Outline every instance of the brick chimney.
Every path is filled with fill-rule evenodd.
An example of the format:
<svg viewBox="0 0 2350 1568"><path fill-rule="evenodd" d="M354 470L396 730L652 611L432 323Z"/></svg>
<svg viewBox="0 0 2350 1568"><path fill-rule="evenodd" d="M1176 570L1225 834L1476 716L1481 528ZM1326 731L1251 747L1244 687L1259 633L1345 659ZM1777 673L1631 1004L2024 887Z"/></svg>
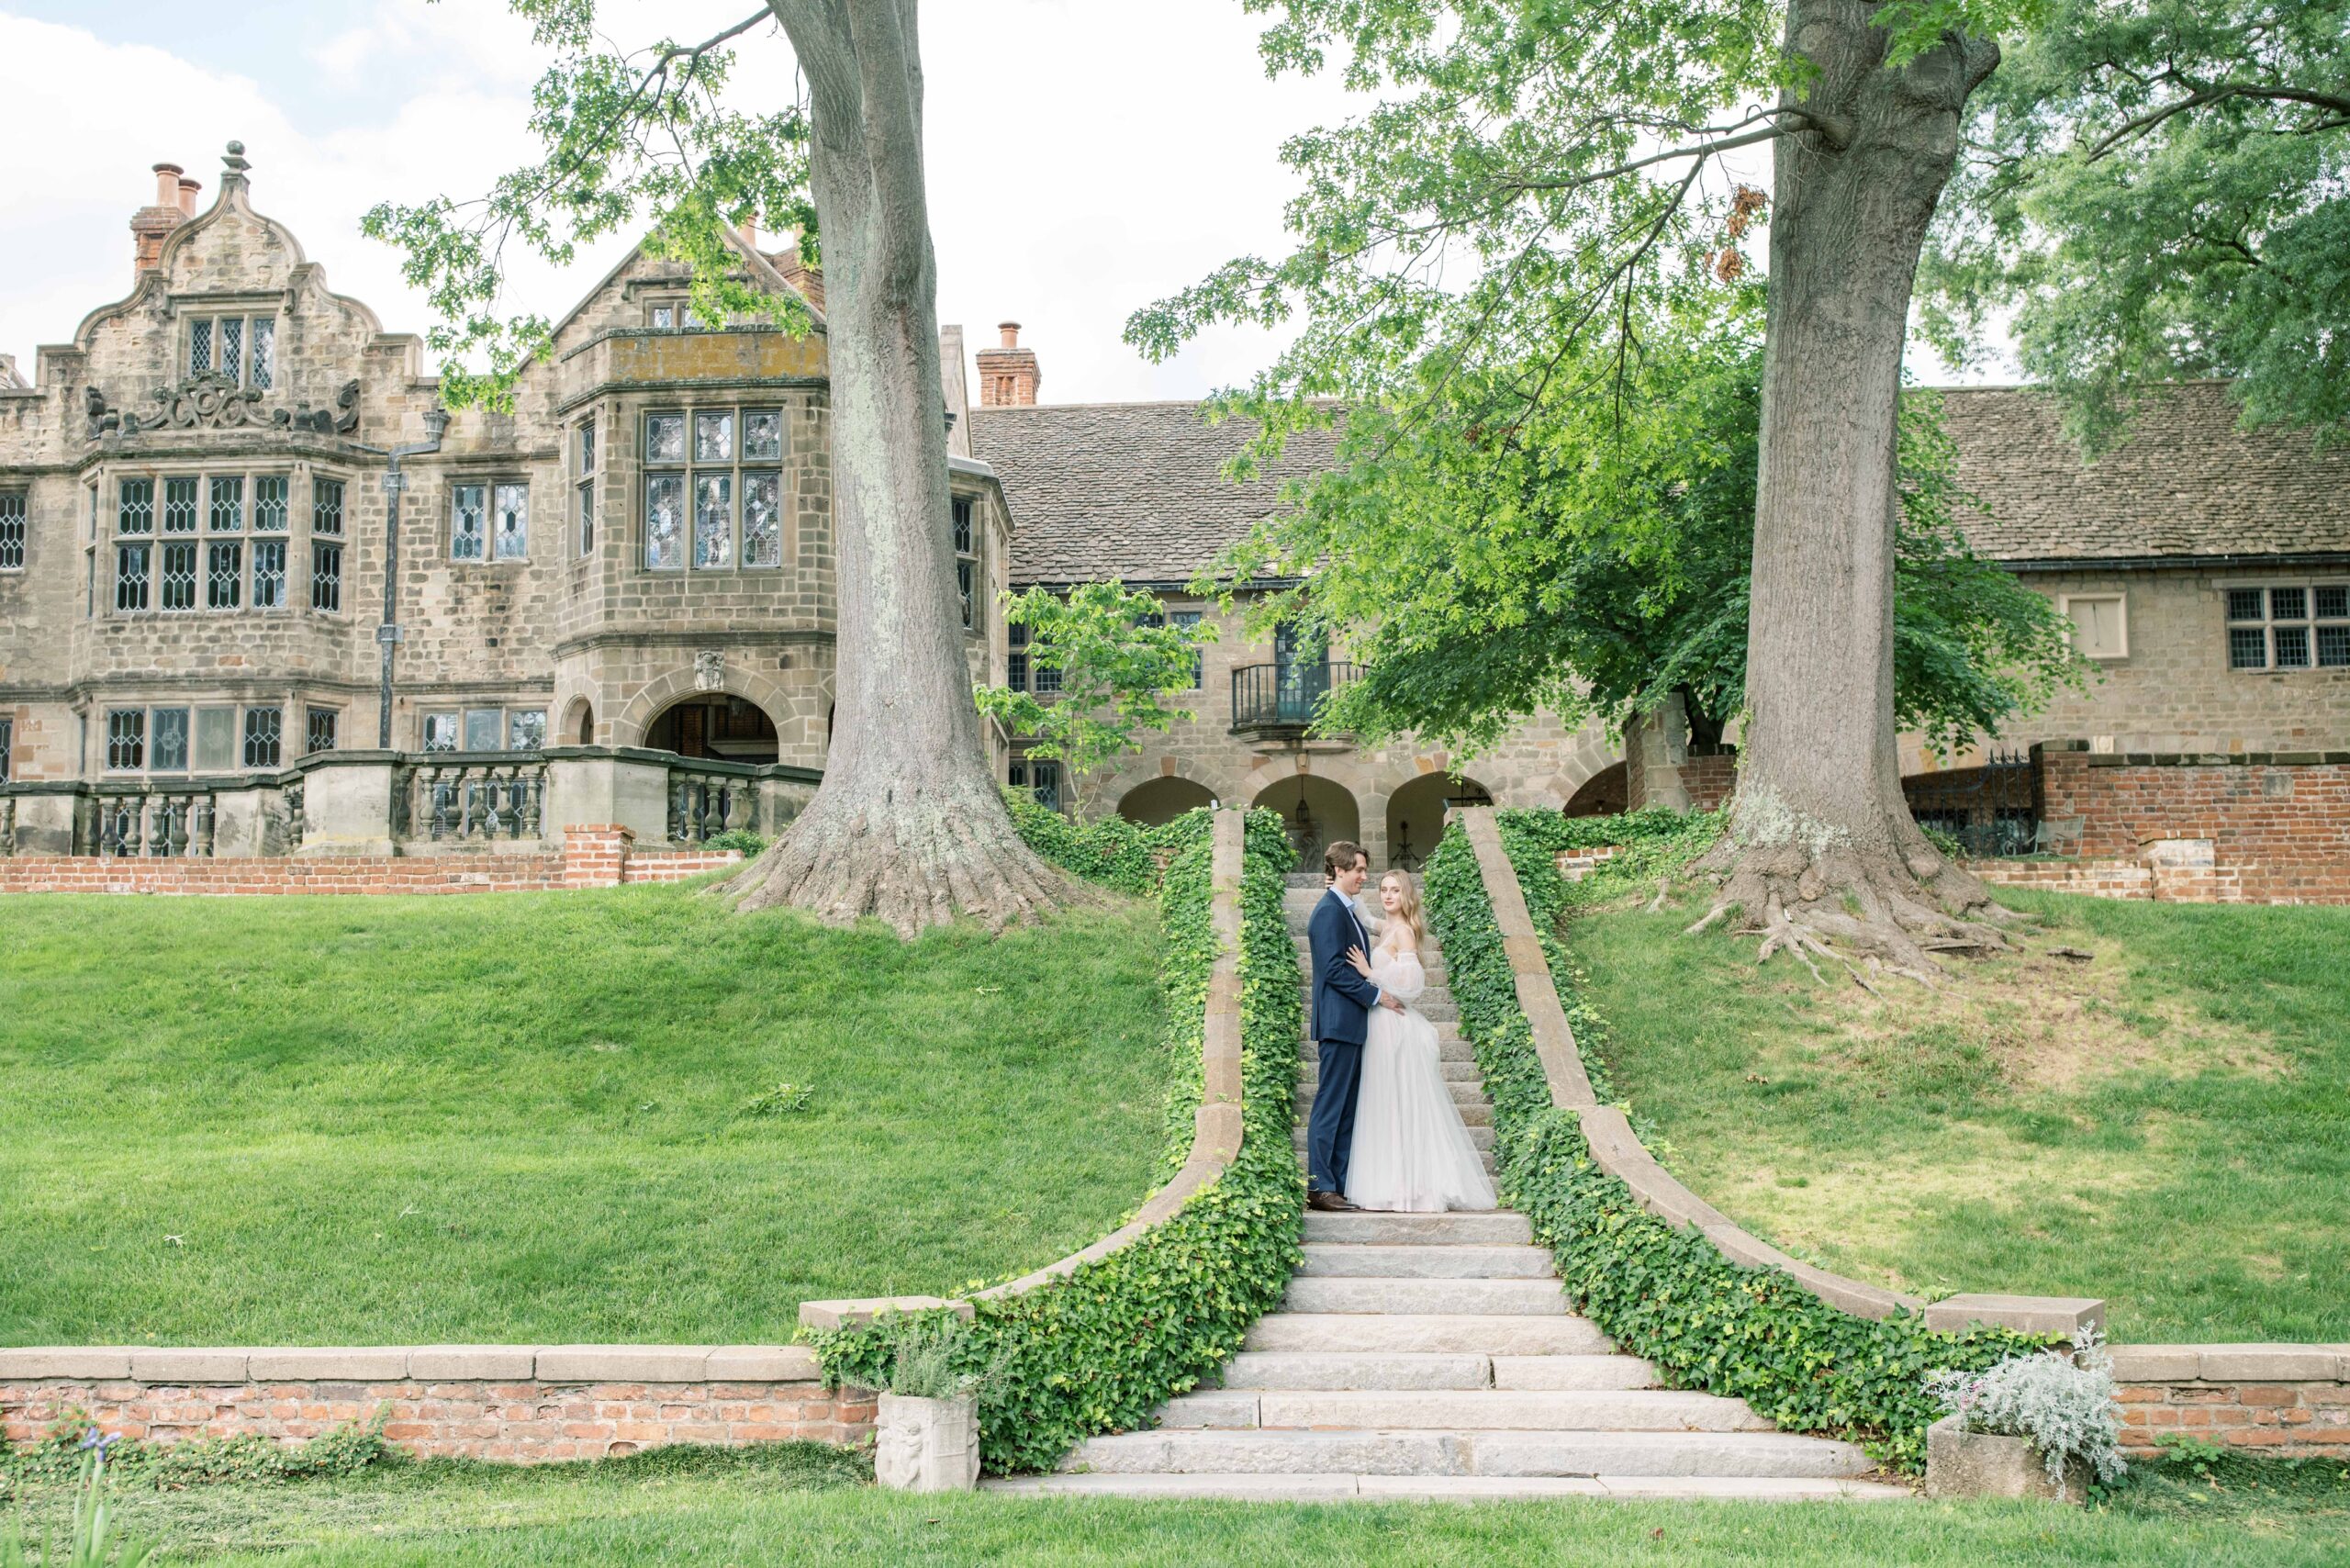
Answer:
<svg viewBox="0 0 2350 1568"><path fill-rule="evenodd" d="M137 209L129 223L134 238L134 280L154 270L159 266L161 251L168 235L190 218L194 200L194 182L183 181L184 168L174 163L163 162L151 166L157 181L155 204Z"/></svg>
<svg viewBox="0 0 2350 1568"><path fill-rule="evenodd" d="M1001 346L979 352L976 356L981 407L1034 406L1041 378L1037 358L1033 350L1018 345L1019 323L1015 321L1000 322Z"/></svg>
<svg viewBox="0 0 2350 1568"><path fill-rule="evenodd" d="M184 215L191 218L196 215L200 182L183 176L178 181L179 206Z"/></svg>

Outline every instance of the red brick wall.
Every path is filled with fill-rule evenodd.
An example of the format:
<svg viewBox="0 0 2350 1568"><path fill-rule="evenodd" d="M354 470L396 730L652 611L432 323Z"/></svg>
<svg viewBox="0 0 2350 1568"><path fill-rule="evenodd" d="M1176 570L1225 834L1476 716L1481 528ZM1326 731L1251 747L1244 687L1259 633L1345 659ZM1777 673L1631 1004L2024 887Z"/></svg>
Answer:
<svg viewBox="0 0 2350 1568"><path fill-rule="evenodd" d="M1733 751L1711 755L1691 756L1680 767L1682 782L1691 798L1693 809L1697 812L1711 812L1719 808L1729 796L1735 784L1737 756Z"/></svg>
<svg viewBox="0 0 2350 1568"><path fill-rule="evenodd" d="M2234 875L2244 899L2258 902L2350 902L2350 754L2251 754L2225 756L2089 753L2052 747L2040 751L2043 820L2083 819L2082 857L2136 859L2141 844L2156 839L2211 840L2219 870Z"/></svg>
<svg viewBox="0 0 2350 1568"><path fill-rule="evenodd" d="M2234 1448L2287 1455L2319 1455L2350 1461L2350 1357L2342 1347L2309 1344L2115 1346L2112 1352L2123 1416L2122 1441L2127 1449L2150 1449L2157 1438L2169 1431Z"/></svg>
<svg viewBox="0 0 2350 1568"><path fill-rule="evenodd" d="M426 894L528 890L673 881L741 861L740 851L636 849L627 828L605 823L568 826L562 851L386 857L145 859L43 856L0 857L0 893L289 894Z"/></svg>

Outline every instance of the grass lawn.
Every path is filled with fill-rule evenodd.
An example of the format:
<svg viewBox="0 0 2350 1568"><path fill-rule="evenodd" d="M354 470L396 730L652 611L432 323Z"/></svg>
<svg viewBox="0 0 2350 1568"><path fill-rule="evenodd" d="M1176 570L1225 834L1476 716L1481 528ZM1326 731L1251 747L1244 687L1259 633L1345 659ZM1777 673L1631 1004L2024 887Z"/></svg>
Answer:
<svg viewBox="0 0 2350 1568"><path fill-rule="evenodd" d="M0 899L0 1343L771 1342L790 1337L800 1299L940 1290L1029 1268L1095 1238L1142 1199L1153 1176L1165 1080L1155 910L1122 900L993 940L973 926L934 933L909 946L883 930L831 931L785 911L736 916L689 886L442 898ZM784 1083L811 1090L804 1109L744 1104Z"/></svg>
<svg viewBox="0 0 2350 1568"><path fill-rule="evenodd" d="M940 1564L1262 1565L1568 1563L1940 1565L2123 1563L2142 1568L2340 1563L2350 1551L2350 1474L2338 1465L2221 1462L2207 1479L2179 1466L2143 1467L2090 1510L2030 1504L1670 1504L1568 1500L1543 1504L1300 1506L903 1495L872 1489L857 1457L805 1444L748 1450L667 1450L610 1462L520 1469L445 1462L391 1465L349 1479L274 1486L200 1486L184 1492L117 1491L126 1529L189 1559L218 1564L474 1567L521 1564ZM32 1530L63 1524L68 1491L46 1485L19 1501Z"/></svg>
<svg viewBox="0 0 2350 1568"><path fill-rule="evenodd" d="M1679 935L1704 905L1693 901L1649 914L1630 897L1571 914L1567 942L1608 1029L1603 1048L1619 1090L1663 1131L1676 1173L1715 1204L1790 1251L1852 1275L1929 1294L1989 1290L2107 1297L2115 1338L2140 1341L2350 1340L2350 909L2127 904L2061 894L2001 894L2032 917L2019 955L1955 964L1939 992L1887 980L1880 1002L1836 976L1826 987L1783 958L1757 970L1751 938Z"/></svg>

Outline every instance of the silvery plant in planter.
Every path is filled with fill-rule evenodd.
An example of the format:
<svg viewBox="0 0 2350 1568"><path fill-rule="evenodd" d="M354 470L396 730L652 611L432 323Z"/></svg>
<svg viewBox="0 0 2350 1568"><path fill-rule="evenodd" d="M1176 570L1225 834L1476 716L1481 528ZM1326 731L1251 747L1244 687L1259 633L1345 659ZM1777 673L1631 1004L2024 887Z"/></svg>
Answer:
<svg viewBox="0 0 2350 1568"><path fill-rule="evenodd" d="M972 1332L960 1317L912 1318L897 1334L889 1389L879 1394L875 1456L877 1480L885 1487L915 1492L968 1491L975 1487L981 1464L977 1395L990 1373L977 1367Z"/></svg>
<svg viewBox="0 0 2350 1568"><path fill-rule="evenodd" d="M2070 1351L2059 1347L2010 1358L1982 1372L1943 1372L1928 1379L1927 1388L1950 1413L1929 1428L1926 1491L1930 1497L2034 1497L2084 1503L2091 1478L2102 1484L2119 1479L2125 1468L2119 1446L2119 1413L2109 1356L2093 1329Z"/></svg>

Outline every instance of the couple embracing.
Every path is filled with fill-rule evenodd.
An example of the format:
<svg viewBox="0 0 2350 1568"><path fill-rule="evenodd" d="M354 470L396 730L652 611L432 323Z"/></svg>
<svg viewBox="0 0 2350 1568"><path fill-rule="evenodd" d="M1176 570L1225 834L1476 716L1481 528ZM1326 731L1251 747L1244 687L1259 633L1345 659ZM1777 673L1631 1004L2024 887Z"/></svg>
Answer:
<svg viewBox="0 0 2350 1568"><path fill-rule="evenodd" d="M1408 874L1392 870L1380 882L1381 922L1375 944L1355 905L1367 876L1368 857L1358 845L1343 841L1331 845L1324 858L1328 888L1311 915L1312 1034L1319 1047L1319 1080L1309 1122L1309 1207L1327 1211L1432 1212L1493 1208L1496 1196L1443 1078L1437 1029L1407 1004L1427 988L1418 947L1425 936L1418 899Z"/></svg>

